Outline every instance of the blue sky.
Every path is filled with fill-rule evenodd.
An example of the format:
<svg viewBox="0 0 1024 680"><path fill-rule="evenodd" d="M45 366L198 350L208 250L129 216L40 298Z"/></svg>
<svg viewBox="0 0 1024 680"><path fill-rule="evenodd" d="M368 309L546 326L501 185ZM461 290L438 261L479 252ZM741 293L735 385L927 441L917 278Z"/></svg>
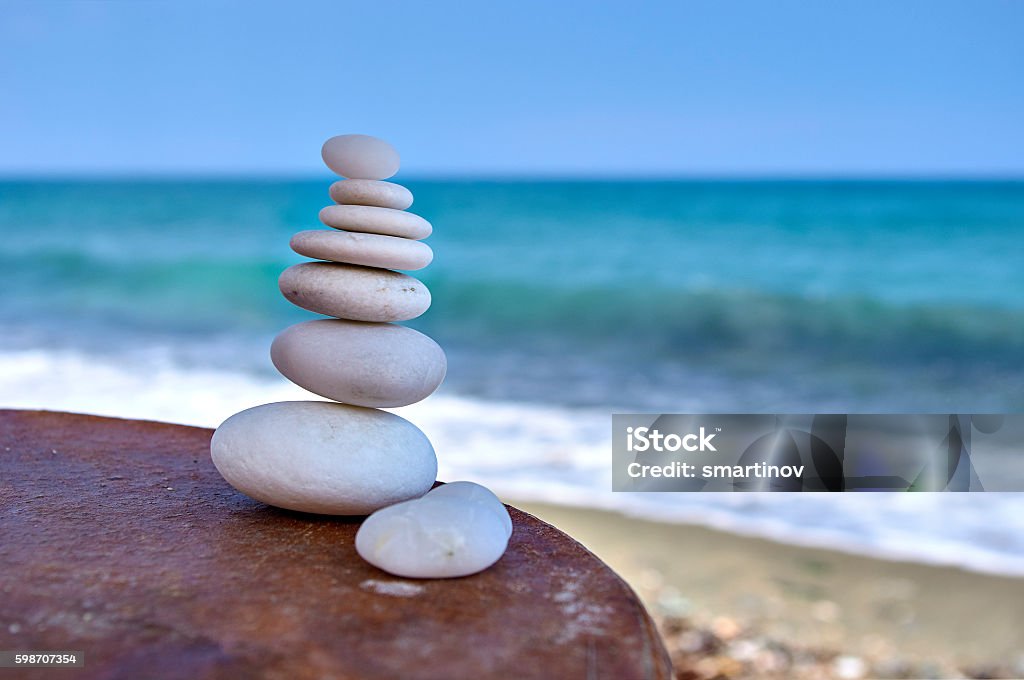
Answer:
<svg viewBox="0 0 1024 680"><path fill-rule="evenodd" d="M392 140L404 156L403 174L417 175L1024 175L1024 2L792 2L775 0L759 2L302 2L144 1L90 2L30 0L0 2L0 174L319 174L319 144L332 133L365 132Z"/></svg>

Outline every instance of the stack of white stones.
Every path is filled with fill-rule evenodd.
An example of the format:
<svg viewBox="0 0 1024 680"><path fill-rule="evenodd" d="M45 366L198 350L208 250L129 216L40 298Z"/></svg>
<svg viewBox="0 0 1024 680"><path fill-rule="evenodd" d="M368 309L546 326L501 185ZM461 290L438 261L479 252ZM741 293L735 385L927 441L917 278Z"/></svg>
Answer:
<svg viewBox="0 0 1024 680"><path fill-rule="evenodd" d="M404 406L427 398L440 384L446 372L446 358L442 349L430 338L409 328L392 323L419 317L431 304L430 292L420 280L393 270L418 270L428 265L434 256L429 246L419 241L432 233L430 222L404 210L412 204L412 194L403 186L383 181L399 170L399 154L385 141L363 135L344 135L331 138L323 145L322 156L328 167L346 178L331 185L329 194L338 204L321 209L320 220L333 229L297 232L290 245L298 253L321 261L290 266L279 278L280 290L289 301L308 310L337 318L307 322L289 328L275 339L270 353L275 366L286 377L307 390L342 403L375 408Z"/></svg>
<svg viewBox="0 0 1024 680"><path fill-rule="evenodd" d="M278 282L285 298L302 308L334 318L311 320L288 328L275 339L270 352L273 363L286 378L309 391L335 401L282 402L255 407L232 416L217 429L210 447L214 464L228 482L250 497L282 508L323 514L364 515L386 507L361 526L356 546L363 558L390 572L406 576L441 577L466 575L492 565L506 549L511 530L507 510L489 490L468 482L445 485L425 496L436 478L437 461L429 440L411 423L379 408L404 406L425 399L442 383L446 370L446 356L430 337L395 323L420 316L431 305L430 293L420 280L394 270L417 270L429 265L434 254L421 240L432 233L430 222L406 211L414 199L406 187L383 181L397 173L400 162L396 150L383 140L363 135L342 135L327 140L321 152L326 165L344 178L329 187L334 204L321 210L320 221L334 229L297 232L291 240L292 249L317 261L294 265L283 272Z"/></svg>

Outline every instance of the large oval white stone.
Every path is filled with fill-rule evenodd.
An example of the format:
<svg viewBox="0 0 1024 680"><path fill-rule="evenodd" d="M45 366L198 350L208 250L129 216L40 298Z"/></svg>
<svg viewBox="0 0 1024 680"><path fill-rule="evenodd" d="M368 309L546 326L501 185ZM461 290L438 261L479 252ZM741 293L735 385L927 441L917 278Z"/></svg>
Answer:
<svg viewBox="0 0 1024 680"><path fill-rule="evenodd" d="M323 144L322 157L326 165L332 170L343 177L359 179L380 180L386 179L396 174L400 166L400 159L397 150L389 143L379 138L361 134L349 134L332 137Z"/></svg>
<svg viewBox="0 0 1024 680"><path fill-rule="evenodd" d="M398 184L382 181L359 179L345 179L333 183L329 189L330 196L337 204L360 205L382 207L400 210L405 210L413 204L413 194L406 188Z"/></svg>
<svg viewBox="0 0 1024 680"><path fill-rule="evenodd" d="M486 569L499 560L508 545L508 535L499 516L485 504L457 497L428 496L405 502L379 510L364 521L356 535L356 548L361 557L375 566L394 575L410 578L449 578L469 575Z"/></svg>
<svg viewBox="0 0 1024 680"><path fill-rule="evenodd" d="M404 211L372 206L350 205L334 205L325 207L318 214L322 223L333 228L349 231L387 235L418 240L428 237L432 232L432 225L420 216Z"/></svg>
<svg viewBox="0 0 1024 680"><path fill-rule="evenodd" d="M428 336L403 326L331 319L319 319L290 326L276 337L271 348L271 358L278 370L291 381L312 392L343 403L369 407L398 407L418 402L433 393L443 380L446 370L446 357L440 346Z"/></svg>
<svg viewBox="0 0 1024 680"><path fill-rule="evenodd" d="M358 321L387 322L407 320L419 316L429 308L431 300L427 287L417 279L407 275L387 270L338 263L310 262L294 265L285 270L279 278L279 286L282 293L288 300L300 307L320 314Z"/></svg>
<svg viewBox="0 0 1024 680"><path fill-rule="evenodd" d="M212 461L224 478L237 490L257 500L282 508L313 513L345 515L364 515L386 506L420 496L430 488L436 476L437 462L431 444L423 433L411 423L389 412L334 403L311 402L278 402L255 407L233 415L215 431L211 444Z"/></svg>
<svg viewBox="0 0 1024 680"><path fill-rule="evenodd" d="M297 232L291 239L291 248L297 253L311 258L387 269L418 270L428 265L433 259L432 249L425 243L405 238L364 233L320 229Z"/></svg>

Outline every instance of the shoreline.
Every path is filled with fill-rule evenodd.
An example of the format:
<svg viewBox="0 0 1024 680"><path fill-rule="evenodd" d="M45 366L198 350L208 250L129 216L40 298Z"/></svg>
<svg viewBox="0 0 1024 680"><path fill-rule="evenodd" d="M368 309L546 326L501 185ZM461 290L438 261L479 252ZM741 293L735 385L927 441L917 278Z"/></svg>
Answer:
<svg viewBox="0 0 1024 680"><path fill-rule="evenodd" d="M853 660L836 677L867 677L882 664L893 669L891 677L1020 677L1024 670L1024 580L949 567L865 557L827 549L795 546L693 525L662 523L606 511L506 499L511 503L568 533L617 571L632 586L659 622L673 656L680 660L680 639L692 639L694 631L713 630L724 643L754 637L826 659L830 666L845 663L840 657L860 659L867 666L863 675Z"/></svg>

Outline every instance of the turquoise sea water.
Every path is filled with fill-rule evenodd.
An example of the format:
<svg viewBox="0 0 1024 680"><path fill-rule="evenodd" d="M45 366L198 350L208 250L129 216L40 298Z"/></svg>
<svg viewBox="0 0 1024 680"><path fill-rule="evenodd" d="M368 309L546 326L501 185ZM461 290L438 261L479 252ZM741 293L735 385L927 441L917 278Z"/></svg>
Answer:
<svg viewBox="0 0 1024 680"><path fill-rule="evenodd" d="M446 389L460 394L626 409L924 411L1023 410L1024 399L1024 184L971 182L410 182L416 211L434 222L435 263L421 275L434 294L434 308L413 324L437 337L453 357ZM69 346L107 352L132 351L153 342L172 348L180 360L266 371L265 342L277 329L309 315L283 302L274 285L279 270L300 259L286 247L290 232L317 227L317 212L326 202L326 181L5 182L0 185L1 344L9 348Z"/></svg>
<svg viewBox="0 0 1024 680"><path fill-rule="evenodd" d="M433 291L433 307L412 325L436 337L449 355L449 375L437 394L402 413L429 434L438 453L441 478L477 480L508 496L613 508L658 519L699 523L789 541L1024 575L1024 503L1018 494L776 494L613 494L610 490L611 412L1024 412L1024 182L406 182L417 198L412 210L433 221L435 262L419 275ZM330 181L0 181L0 406L55 408L213 425L247 405L304 397L272 370L267 350L276 331L313 315L285 303L275 284L281 269L300 260L286 245L292 232L316 227Z"/></svg>

